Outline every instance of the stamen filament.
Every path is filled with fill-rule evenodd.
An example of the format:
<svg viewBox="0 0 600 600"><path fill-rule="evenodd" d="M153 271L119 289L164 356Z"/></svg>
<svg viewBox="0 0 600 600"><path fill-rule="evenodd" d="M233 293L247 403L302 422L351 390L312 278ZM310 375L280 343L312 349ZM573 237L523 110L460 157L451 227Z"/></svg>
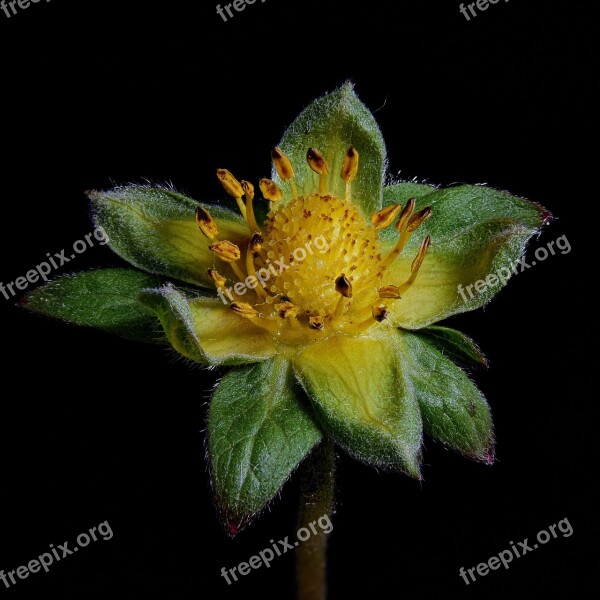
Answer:
<svg viewBox="0 0 600 600"><path fill-rule="evenodd" d="M350 147L345 155L340 177L346 182L345 193L345 199L347 202L351 202L352 193L351 192L351 184L355 177L358 171L359 157L359 153L352 147Z"/></svg>
<svg viewBox="0 0 600 600"><path fill-rule="evenodd" d="M334 318L336 319L340 317L344 314L346 304L344 295L339 297L334 313Z"/></svg>
<svg viewBox="0 0 600 600"><path fill-rule="evenodd" d="M263 242L263 239L259 232L255 232L252 236L250 240L246 254L246 267L248 276L256 278L256 268L254 262L254 256L255 252L259 251ZM254 289L257 295L262 299L266 299L270 296L259 282Z"/></svg>
<svg viewBox="0 0 600 600"><path fill-rule="evenodd" d="M365 320L355 324L351 327L351 331L355 333L361 333L367 330L374 325L381 322L387 318L389 314L389 310L385 305L382 304L371 307L371 315Z"/></svg>
<svg viewBox="0 0 600 600"><path fill-rule="evenodd" d="M250 182L246 181L242 181L241 183L244 193L246 200L246 206L245 204L246 213L245 217L248 223L251 232L261 232L256 220L255 215L253 208L254 190L254 186Z"/></svg>
<svg viewBox="0 0 600 600"><path fill-rule="evenodd" d="M403 295L415 281L431 242L431 237L427 236L423 241L416 256L411 265L411 274L407 281L398 288L399 294Z"/></svg>
<svg viewBox="0 0 600 600"><path fill-rule="evenodd" d="M307 162L312 170L319 175L319 194L325 195L327 191L327 176L329 172L328 163L320 152L314 148L310 148L307 153Z"/></svg>
<svg viewBox="0 0 600 600"><path fill-rule="evenodd" d="M244 218L246 218L246 210L242 201L242 197L244 193L242 186L239 181L235 178L231 172L226 169L217 169L217 176L224 189L231 197L235 198L236 201Z"/></svg>
<svg viewBox="0 0 600 600"><path fill-rule="evenodd" d="M298 197L298 190L297 185L295 179L291 179L290 182L291 187L292 191L292 195L293 199L299 198Z"/></svg>
<svg viewBox="0 0 600 600"><path fill-rule="evenodd" d="M239 209L244 219L247 220L247 216L246 207L242 199L242 197L236 197L235 199L237 203Z"/></svg>
<svg viewBox="0 0 600 600"><path fill-rule="evenodd" d="M239 281L243 282L246 278L246 276L242 271L236 262L230 262L229 264L237 277L238 277Z"/></svg>
<svg viewBox="0 0 600 600"><path fill-rule="evenodd" d="M407 229L416 203L414 198L411 198L403 209L396 227L400 234L398 241L394 247L383 260L382 264L382 268L386 268L390 266L394 260L398 257L410 239L412 232Z"/></svg>

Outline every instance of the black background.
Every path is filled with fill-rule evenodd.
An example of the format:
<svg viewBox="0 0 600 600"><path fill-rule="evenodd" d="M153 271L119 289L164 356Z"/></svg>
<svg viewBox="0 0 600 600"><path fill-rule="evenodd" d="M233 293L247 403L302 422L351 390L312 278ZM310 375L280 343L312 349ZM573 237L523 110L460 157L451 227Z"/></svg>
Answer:
<svg viewBox="0 0 600 600"><path fill-rule="evenodd" d="M311 100L351 78L361 99L376 113L388 147L391 174L447 185L457 181L486 183L541 202L557 217L528 252L566 233L573 249L517 276L486 309L455 318L449 323L476 338L491 361L491 370L473 374L492 405L498 442L495 466L474 465L427 440L423 483L368 468L339 453L336 511L330 542L330 597L467 598L535 598L551 592L578 597L590 590L597 564L596 400L586 342L594 353L592 322L594 264L586 267L597 201L586 146L596 146L591 111L597 86L593 25L588 5L559 2L501 1L467 23L456 2L367 2L271 0L251 6L225 24L215 13L215 2L56 0L35 4L8 20L0 12L2 220L0 280L8 283L92 230L84 191L134 181L172 182L181 191L199 200L224 199L213 172L218 165L252 180L270 173L269 152L293 117ZM202 433L208 395L219 373L190 368L167 349L145 346L27 314L0 296L3 313L2 348L0 569L12 570L107 519L114 535L7 589L0 585L2 597L98 598L121 591L125 597L222 598L293 598L293 556L289 554L228 587L219 574L268 546L268 539L294 535L297 485L293 479L263 518L232 542L220 531L211 502ZM461 566L469 568L566 517L575 530L467 587L457 573ZM96 246L60 272L122 264L107 247Z"/></svg>

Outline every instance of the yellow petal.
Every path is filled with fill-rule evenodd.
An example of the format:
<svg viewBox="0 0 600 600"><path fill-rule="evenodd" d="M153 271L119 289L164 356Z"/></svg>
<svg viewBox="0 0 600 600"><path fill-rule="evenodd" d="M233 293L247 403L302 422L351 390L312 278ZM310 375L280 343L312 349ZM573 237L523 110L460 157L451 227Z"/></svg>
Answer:
<svg viewBox="0 0 600 600"><path fill-rule="evenodd" d="M532 231L511 220L499 220L492 223L482 223L436 246L435 237L413 284L402 294L402 298L389 303L391 323L409 329L418 329L455 314L475 309L487 303L506 283L512 272L509 256L520 255ZM402 285L409 277L414 256L405 252L390 265L384 276L384 285ZM479 284L479 292L474 287L478 281L483 282ZM490 275L495 275L495 279L486 279ZM466 290L470 285L471 294Z"/></svg>
<svg viewBox="0 0 600 600"><path fill-rule="evenodd" d="M276 347L271 334L262 328L256 326L247 319L237 314L217 299L202 298L190 301L190 308L192 315L194 328L200 345L211 362L225 364L239 364L264 360L276 354Z"/></svg>

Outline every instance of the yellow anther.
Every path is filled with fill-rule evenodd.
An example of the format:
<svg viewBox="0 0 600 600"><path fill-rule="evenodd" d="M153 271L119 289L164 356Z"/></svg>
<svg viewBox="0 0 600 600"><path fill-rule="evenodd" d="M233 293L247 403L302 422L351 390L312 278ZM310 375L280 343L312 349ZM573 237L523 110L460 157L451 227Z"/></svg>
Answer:
<svg viewBox="0 0 600 600"><path fill-rule="evenodd" d="M396 230L402 233L407 227L415 207L416 203L415 198L409 199L400 216L400 218L396 224Z"/></svg>
<svg viewBox="0 0 600 600"><path fill-rule="evenodd" d="M267 178L264 178L259 181L259 186L264 197L266 199L271 202L275 202L280 201L283 197L282 190L278 187L276 183L271 180Z"/></svg>
<svg viewBox="0 0 600 600"><path fill-rule="evenodd" d="M380 230L385 228L392 224L402 210L401 204L393 204L375 213L371 217L371 222L376 230Z"/></svg>
<svg viewBox="0 0 600 600"><path fill-rule="evenodd" d="M310 328L321 331L323 331L325 327L323 317L319 315L317 315L309 317L309 324Z"/></svg>
<svg viewBox="0 0 600 600"><path fill-rule="evenodd" d="M381 322L389 316L389 312L388 308L384 305L372 306L372 313L373 319L377 322Z"/></svg>
<svg viewBox="0 0 600 600"><path fill-rule="evenodd" d="M341 178L348 183L351 183L357 175L359 163L359 155L358 151L354 147L350 147L347 151L344 157L343 164L341 172Z"/></svg>
<svg viewBox="0 0 600 600"><path fill-rule="evenodd" d="M295 305L289 301L285 301L274 305L275 310L276 310L281 318L295 318L299 312L299 308Z"/></svg>
<svg viewBox="0 0 600 600"><path fill-rule="evenodd" d="M411 217L407 227L407 232L411 233L416 230L419 226L432 216L432 211L431 207L426 207L420 211L416 214Z"/></svg>
<svg viewBox="0 0 600 600"><path fill-rule="evenodd" d="M226 169L217 169L217 176L223 187L228 194L234 198L235 198L241 213L244 218L246 218L246 208L241 198L244 194L242 186L238 180Z"/></svg>
<svg viewBox="0 0 600 600"><path fill-rule="evenodd" d="M290 182L293 198L298 198L298 192L296 183L294 179L294 170L291 161L283 152L280 147L275 147L271 153L272 160L279 177L285 182Z"/></svg>
<svg viewBox="0 0 600 600"><path fill-rule="evenodd" d="M208 248L216 254L220 259L226 262L234 262L240 259L241 255L239 247L228 241L224 240L213 243Z"/></svg>
<svg viewBox="0 0 600 600"><path fill-rule="evenodd" d="M247 200L249 197L254 198L254 194L255 192L253 184L250 182L242 179L241 183L242 189L245 196Z"/></svg>
<svg viewBox="0 0 600 600"><path fill-rule="evenodd" d="M390 285L379 287L378 291L379 297L383 299L401 299L400 293L400 289L398 286Z"/></svg>
<svg viewBox="0 0 600 600"><path fill-rule="evenodd" d="M324 157L317 149L313 148L309 148L307 155L307 161L310 167L313 171L319 175L327 175L329 172L328 164Z"/></svg>
<svg viewBox="0 0 600 600"><path fill-rule="evenodd" d="M278 330L278 323L273 320L261 317L257 310L251 305L244 302L234 301L229 306L232 311L241 316L248 319L255 325L274 333Z"/></svg>
<svg viewBox="0 0 600 600"><path fill-rule="evenodd" d="M217 169L217 176L223 187L228 194L234 198L241 198L244 193L241 185L239 181L233 176L231 172L226 169Z"/></svg>
<svg viewBox="0 0 600 600"><path fill-rule="evenodd" d="M216 222L212 218L208 211L202 207L198 206L195 213L197 223L199 227L201 232L209 239L214 239L218 234L218 228Z"/></svg>
<svg viewBox="0 0 600 600"><path fill-rule="evenodd" d="M349 279L344 275L346 274L341 274L335 281L335 288L337 292L346 298L352 298L352 284Z"/></svg>
<svg viewBox="0 0 600 600"><path fill-rule="evenodd" d="M272 161L279 176L284 182L290 181L294 176L294 171L290 160L279 147L275 147L271 152Z"/></svg>
<svg viewBox="0 0 600 600"><path fill-rule="evenodd" d="M420 246L419 250L416 256L411 265L411 272L416 273L420 268L431 243L431 237L427 236L423 241Z"/></svg>
<svg viewBox="0 0 600 600"><path fill-rule="evenodd" d="M238 314L247 317L257 317L258 313L253 307L253 306L247 303L243 302L235 301L229 305L231 309Z"/></svg>
<svg viewBox="0 0 600 600"><path fill-rule="evenodd" d="M227 282L226 278L221 275L216 269L210 268L207 272L208 276L215 284L218 289L221 289L225 287Z"/></svg>
<svg viewBox="0 0 600 600"><path fill-rule="evenodd" d="M431 237L427 236L421 244L417 254L411 265L411 274L407 281L399 287L399 291L403 296L416 279L418 274L431 243Z"/></svg>
<svg viewBox="0 0 600 600"><path fill-rule="evenodd" d="M264 242L263 236L258 232L254 232L250 239L249 245L249 249L256 252L260 251Z"/></svg>

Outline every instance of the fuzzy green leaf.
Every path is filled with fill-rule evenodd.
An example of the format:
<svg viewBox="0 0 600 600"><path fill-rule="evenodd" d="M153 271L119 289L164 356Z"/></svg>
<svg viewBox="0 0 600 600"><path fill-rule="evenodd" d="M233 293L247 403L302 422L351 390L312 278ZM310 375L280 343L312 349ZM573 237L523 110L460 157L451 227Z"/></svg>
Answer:
<svg viewBox="0 0 600 600"><path fill-rule="evenodd" d="M429 338L438 348L443 354L466 365L474 365L488 368L488 361L477 345L471 338L459 331L447 327L439 326L431 326L419 330L419 334L424 338Z"/></svg>
<svg viewBox="0 0 600 600"><path fill-rule="evenodd" d="M440 352L430 337L415 333L400 331L398 338L398 347L403 368L409 378L421 409L425 433L449 447L472 459L488 463L493 462L494 452L493 426L488 404L482 394L462 370Z"/></svg>
<svg viewBox="0 0 600 600"><path fill-rule="evenodd" d="M298 465L323 436L302 403L302 393L295 381L289 363L277 358L256 365L235 369L223 377L211 399L208 422L208 445L213 485L218 508L229 533L233 536L273 499Z"/></svg>
<svg viewBox="0 0 600 600"><path fill-rule="evenodd" d="M354 203L359 206L366 216L381 208L383 179L387 166L385 145L377 123L367 107L358 99L351 84L347 83L337 90L313 101L295 120L286 131L280 143L282 149L292 161L300 191L305 194L318 190L318 176L311 170L306 161L306 156L308 148L317 148L329 163L328 192L343 198L345 193L345 183L340 176L344 156L349 147L353 146L359 153L360 157L358 174L352 185L352 198ZM273 176L283 188L286 201L292 197L288 184L281 182L274 171Z"/></svg>
<svg viewBox="0 0 600 600"><path fill-rule="evenodd" d="M411 256L416 251L421 241L425 236L430 235L434 245L453 240L475 226L494 221L512 222L515 226L529 231L531 236L552 219L552 215L539 204L488 187L475 185L463 185L454 187L434 190L427 194L413 194L416 200L415 212L427 206L431 206L433 210L432 217L419 228L403 252ZM402 186L389 186L385 193L387 202L395 201L405 203L406 193ZM396 233L393 239L398 239Z"/></svg>
<svg viewBox="0 0 600 600"><path fill-rule="evenodd" d="M158 277L128 269L106 269L64 276L34 290L26 296L23 306L29 310L79 325L96 328L131 339L146 342L162 342L164 337L157 319L153 312L136 300L142 289L157 285Z"/></svg>
<svg viewBox="0 0 600 600"><path fill-rule="evenodd" d="M131 185L117 188L107 191L89 191L97 226L103 227L109 238L109 246L120 256L133 265L149 272L164 275L197 285L215 288L207 276L207 269L214 265L214 254L209 249L210 241L200 232L195 219L195 210L199 205L208 210L218 226L220 239L226 239L243 247L249 234L247 227L240 217L223 208L202 204L175 192L161 188Z"/></svg>

